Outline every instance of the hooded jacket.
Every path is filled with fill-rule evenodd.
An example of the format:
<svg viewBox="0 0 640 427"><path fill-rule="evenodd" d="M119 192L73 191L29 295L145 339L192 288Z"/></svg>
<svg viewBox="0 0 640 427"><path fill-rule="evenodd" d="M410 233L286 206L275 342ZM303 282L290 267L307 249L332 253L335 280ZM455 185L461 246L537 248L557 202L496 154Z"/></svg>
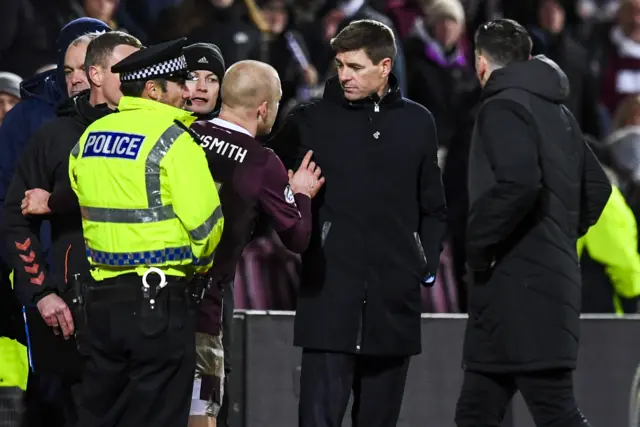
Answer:
<svg viewBox="0 0 640 427"><path fill-rule="evenodd" d="M18 160L28 141L31 137L42 125L55 117L56 106L67 98L66 86L64 78L64 57L67 49L71 42L81 35L95 31L110 31L109 27L101 21L90 18L79 18L66 25L60 33L58 40L58 69L45 72L21 83L21 93L22 101L7 114L0 127L0 210L5 201L5 197ZM0 250L0 258L4 258L3 250ZM43 237L43 243L51 239ZM45 228L44 233L49 234Z"/></svg>
<svg viewBox="0 0 640 427"><path fill-rule="evenodd" d="M68 100L57 109L57 118L48 122L33 134L24 153L21 158L8 190L3 210L2 233L6 236L7 262L14 271L15 288L22 303L26 305L51 292L64 291L67 273L88 271L88 264L86 259L79 208L75 209L78 201L55 200L55 195L71 194L68 173L68 154L90 124L111 112L106 105L92 106L89 102L89 91ZM27 189L40 188L52 193L49 203L52 213L46 216L23 216L21 212L21 202ZM45 218L50 221L52 230L51 267L47 267L41 239L37 231Z"/></svg>
<svg viewBox="0 0 640 427"><path fill-rule="evenodd" d="M576 248L577 241L598 219L611 193L609 180L585 142L579 126L564 104L569 92L568 78L555 63L541 55L531 60L510 64L493 72L483 90L482 102L475 125L469 157L469 214L467 232L467 260L474 279L469 290L469 313L463 353L465 367L469 370L491 372L517 372L558 368L575 369L578 349L581 293L581 275Z"/></svg>

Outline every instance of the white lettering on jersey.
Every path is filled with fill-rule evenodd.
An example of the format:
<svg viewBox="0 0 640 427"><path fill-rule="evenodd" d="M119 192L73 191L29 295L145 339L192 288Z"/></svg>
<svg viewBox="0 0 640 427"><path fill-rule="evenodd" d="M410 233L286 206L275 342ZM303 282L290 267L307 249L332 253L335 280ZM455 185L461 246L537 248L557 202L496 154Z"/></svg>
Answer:
<svg viewBox="0 0 640 427"><path fill-rule="evenodd" d="M203 149L207 149L211 151L214 151L219 155L227 157L239 163L243 162L247 154L247 150L234 144L229 143L221 139L215 138L211 136L203 136L201 139L201 145Z"/></svg>

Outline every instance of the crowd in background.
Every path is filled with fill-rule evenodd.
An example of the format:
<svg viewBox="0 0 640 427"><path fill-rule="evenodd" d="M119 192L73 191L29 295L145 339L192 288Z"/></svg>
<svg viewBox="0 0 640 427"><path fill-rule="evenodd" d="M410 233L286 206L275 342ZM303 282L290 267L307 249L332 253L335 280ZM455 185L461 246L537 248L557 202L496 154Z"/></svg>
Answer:
<svg viewBox="0 0 640 427"><path fill-rule="evenodd" d="M630 301L640 296L640 260L635 219L640 213L640 11L640 0L237 0L0 0L0 120L20 100L40 96L33 76L56 67L56 45L59 32L71 19L83 16L96 18L117 29L130 33L149 45L185 36L194 42L211 42L220 47L227 66L245 58L268 62L279 71L283 90L280 119L296 105L322 95L325 82L334 72L330 39L348 23L358 19L376 19L394 28L399 51L393 69L405 96L427 107L436 118L450 226L435 287L423 289L424 312L466 312L464 234L467 213L466 170L469 142L480 93L473 61L473 34L481 23L500 17L513 18L527 27L534 42L534 55L543 54L557 63L567 75L570 85L569 107L581 126L588 142L611 174L612 183L620 189L629 212L633 212L633 224L623 221L624 213L616 214L602 241L586 245L582 255L585 287L593 286L599 291L590 293L585 298L609 298L617 294ZM236 279L236 309L294 310L299 258L288 252L268 229L245 250ZM616 255L616 243L627 256L624 260ZM0 140L0 151L7 145Z"/></svg>

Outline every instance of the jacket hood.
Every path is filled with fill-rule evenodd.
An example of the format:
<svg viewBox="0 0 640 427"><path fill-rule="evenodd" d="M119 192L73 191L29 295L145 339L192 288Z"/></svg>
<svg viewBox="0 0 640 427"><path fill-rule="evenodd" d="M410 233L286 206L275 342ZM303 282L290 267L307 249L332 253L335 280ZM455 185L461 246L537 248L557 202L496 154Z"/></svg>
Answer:
<svg viewBox="0 0 640 427"><path fill-rule="evenodd" d="M569 94L569 81L566 75L557 64L543 55L539 55L527 61L512 63L504 67L493 72L489 78L483 90L483 98L489 97L507 89L514 88L521 89L558 104L564 102Z"/></svg>
<svg viewBox="0 0 640 427"><path fill-rule="evenodd" d="M397 77L392 72L389 76L389 90L387 94L381 98L375 93L368 97L357 101L349 101L344 97L344 93L337 76L332 77L327 80L323 96L323 99L338 104L352 108L361 108L376 103L382 105L391 105L402 100L402 95Z"/></svg>
<svg viewBox="0 0 640 427"><path fill-rule="evenodd" d="M93 32L107 32L112 30L108 25L101 21L93 18L85 18L87 17L73 20L63 27L59 34L57 41L57 81L59 88L63 94L63 98L67 98L66 86L64 76L64 57L69 46L75 39L85 34Z"/></svg>
<svg viewBox="0 0 640 427"><path fill-rule="evenodd" d="M63 89L62 91L58 83L57 70L51 70L36 75L22 82L20 86L21 100L34 99L38 99L50 105L55 106L63 99L66 92L64 82L62 85Z"/></svg>
<svg viewBox="0 0 640 427"><path fill-rule="evenodd" d="M88 90L82 92L75 96L68 99L59 106L56 111L56 115L59 117L71 117L73 118L83 125L87 127L95 121L111 113L112 112L105 103L94 106L90 104L89 99L90 91Z"/></svg>

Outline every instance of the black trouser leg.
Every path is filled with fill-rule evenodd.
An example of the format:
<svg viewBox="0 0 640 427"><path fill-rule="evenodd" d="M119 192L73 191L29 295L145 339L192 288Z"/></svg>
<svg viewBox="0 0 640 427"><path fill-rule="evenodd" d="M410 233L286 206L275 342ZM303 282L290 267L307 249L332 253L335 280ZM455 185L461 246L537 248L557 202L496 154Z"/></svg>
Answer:
<svg viewBox="0 0 640 427"><path fill-rule="evenodd" d="M354 394L354 402L352 410L352 427L396 427L402 404L410 357L386 357L356 356L356 376L353 388Z"/></svg>
<svg viewBox="0 0 640 427"><path fill-rule="evenodd" d="M356 362L356 355L315 351L303 349L300 384L299 419L299 427L341 427L348 403L354 381Z"/></svg>
<svg viewBox="0 0 640 427"><path fill-rule="evenodd" d="M188 421L195 366L195 314L184 299L180 300L169 298L170 289L165 288L157 295L156 307L167 307L164 327L154 333L149 333L141 318L141 308L144 303L139 301L97 304L89 299L86 343L88 355L84 370L78 427L137 427L141 426L170 427L186 426ZM140 279L132 280L131 286L140 286Z"/></svg>
<svg viewBox="0 0 640 427"><path fill-rule="evenodd" d="M463 384L456 407L455 420L457 427L500 427L510 402L516 390L515 383L511 375L484 374L466 371L464 375Z"/></svg>
<svg viewBox="0 0 640 427"><path fill-rule="evenodd" d="M222 341L224 352L225 377L223 393L223 401L217 419L217 427L230 427L229 420L230 400L229 389L230 377L232 369L231 349L233 341L233 333L234 311L235 304L234 301L234 282L230 281L224 285L222 320L222 330L223 332Z"/></svg>
<svg viewBox="0 0 640 427"><path fill-rule="evenodd" d="M549 370L516 375L508 374L485 374L469 372L465 372L464 381L456 410L456 426L461 427L499 427L504 417L507 408L516 390L520 390L534 420L537 427L589 427L588 423L577 407L573 392L572 372L565 370Z"/></svg>
<svg viewBox="0 0 640 427"><path fill-rule="evenodd" d="M573 372L569 370L549 370L520 375L516 377L516 384L522 395L531 413L537 427L588 427L589 423L579 410L574 396L573 383Z"/></svg>

